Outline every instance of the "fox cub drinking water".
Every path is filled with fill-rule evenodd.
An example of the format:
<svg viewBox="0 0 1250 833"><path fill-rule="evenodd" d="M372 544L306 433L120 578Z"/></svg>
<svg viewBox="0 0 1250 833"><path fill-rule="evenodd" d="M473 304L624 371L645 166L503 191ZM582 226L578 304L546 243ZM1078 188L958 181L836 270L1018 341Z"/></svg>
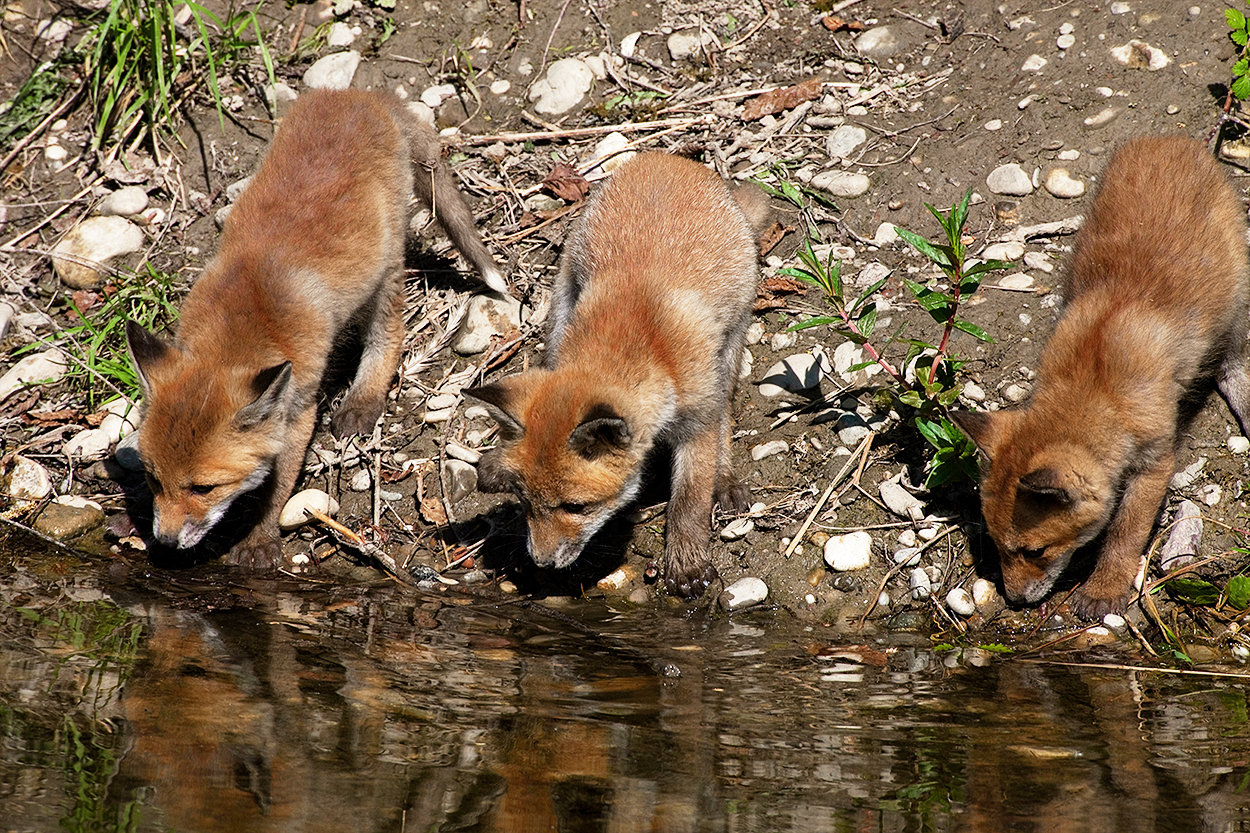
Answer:
<svg viewBox="0 0 1250 833"><path fill-rule="evenodd" d="M1000 552L1005 593L1012 602L1037 603L1047 595L1077 549L1101 536L1096 566L1071 599L1074 613L1089 620L1126 608L1145 547L1175 469L1175 451L1183 425L1214 380L1245 432L1250 414L1250 380L1245 366L1248 287L1245 210L1211 157L1198 142L1180 137L1133 139L1113 156L1088 218L1076 240L1066 274L1066 307L1042 356L1034 392L1026 407L993 413L962 412L951 415L990 460L980 490L987 527Z"/></svg>
<svg viewBox="0 0 1250 833"><path fill-rule="evenodd" d="M147 403L138 445L154 496L153 534L161 543L181 549L197 545L240 495L265 485L263 519L226 557L230 563L267 569L281 563L278 516L297 479L314 426L319 388L336 340L352 325L358 325L364 346L356 374L331 423L336 437L371 431L382 412L403 343L403 260L409 201L414 193L431 206L454 243L492 288L506 292L503 276L476 233L473 216L439 157L438 137L395 97L359 91L313 91L302 96L282 122L261 167L226 219L219 252L195 283L182 308L177 340L169 344L130 321L126 330Z"/></svg>
<svg viewBox="0 0 1250 833"><path fill-rule="evenodd" d="M530 555L538 565L559 568L574 563L591 537L638 493L644 460L658 442L672 448L671 495L667 511L665 586L672 595L699 596L717 576L707 551L713 503L734 511L747 509L749 494L729 470L730 405L758 279L756 229L767 212L767 198L754 188L732 192L720 178L693 160L648 152L623 165L589 203L567 241L554 289L546 366L465 392L484 403L501 426L503 444L480 465L480 489L517 492L528 517Z"/></svg>

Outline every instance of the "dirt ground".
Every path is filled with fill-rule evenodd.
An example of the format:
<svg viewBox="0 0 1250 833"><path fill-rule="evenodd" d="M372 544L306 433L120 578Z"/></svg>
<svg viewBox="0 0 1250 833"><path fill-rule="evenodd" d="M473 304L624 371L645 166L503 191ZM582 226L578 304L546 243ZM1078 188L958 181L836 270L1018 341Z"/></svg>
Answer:
<svg viewBox="0 0 1250 833"><path fill-rule="evenodd" d="M936 341L941 330L912 303L901 279L932 274L916 251L877 235L885 221L934 238L939 228L924 203L946 209L970 187L974 193L968 228L973 253L1028 228L1083 214L1111 150L1131 136L1176 133L1205 140L1217 124L1234 51L1220 7L1157 0L1045 2L851 2L836 13L854 28L834 31L822 21L827 10L806 3L552 2L401 0L392 15L359 3L339 19L361 30L353 47L365 53L352 86L398 90L414 99L433 84L454 83L457 94L437 108L439 127L458 127L448 156L477 212L481 231L527 305L542 308L571 212L529 201L557 161L584 165L600 137L574 131L629 120L665 123L625 133L639 148L688 152L732 179L764 178L779 164L796 184L829 169L867 174L870 186L860 197L830 197L837 209L812 201L804 215L777 199L777 215L793 229L768 253L764 276L794 262L804 218L819 242L843 248L844 274L859 287L888 271L878 332ZM756 384L777 360L821 346L831 355L841 339L824 327L802 331L787 345L786 328L824 305L811 290L757 316L764 338L750 346L754 367L734 398L733 466L765 508L744 538L727 542L717 534L732 518L715 521L712 558L726 585L746 575L765 579L770 601L814 622L853 623L875 606L869 620L895 627L1026 629L1038 623L1037 612L1009 611L992 598L968 621L951 614L943 601L949 589L996 577L995 555L981 531L977 494L969 484L922 494L926 517L915 522L892 515L879 500L879 483L901 473L921 484L929 449L912 427L874 409L882 399L829 373L817 391L768 399ZM476 493L444 507L437 463L448 439L470 446L493 443L488 420L466 419L462 402L449 422L425 424L425 398L470 368L490 379L542 362L541 333L527 327L520 342L505 333L486 354L462 357L443 347L403 380L367 458L385 473L379 526L384 547L402 564L441 567L466 553L528 594L606 593L649 604L663 593L644 573L663 553L662 468L637 512L600 539L571 570L546 574L526 568L522 526L513 501ZM214 213L226 203L225 187L253 172L274 126L258 91L264 74L255 67L227 90L242 101L223 127L204 101L176 131L184 146L166 143L168 172L144 183L168 215L147 255L153 266L193 279L215 247ZM1025 240L1024 251L1049 257L1014 264L1022 290L985 287L964 312L995 341L955 340L966 377L985 393L973 407L1006 407L1025 393L1058 310L1058 270L1072 239L1069 233L1040 233ZM22 311L45 310L64 321L67 294L40 255L91 206L84 198L34 234L23 234L96 177L89 153L63 169L44 160L41 138L4 175L3 296ZM1224 552L1240 540L1223 530L1244 524L1247 458L1225 445L1236 426L1221 398L1213 395L1181 444L1179 466L1207 460L1192 484L1172 491L1167 511L1185 496L1205 507L1204 555ZM427 231L414 254L409 280L410 360L425 358L474 284L438 232ZM564 116L535 118L526 90L556 58L622 54L622 40L639 32L633 57ZM856 484L824 505L793 555L783 555L833 476L850 458L837 419L849 409L880 427ZM358 467L337 464L303 479L341 499L340 522L358 532L370 526L373 494L347 488ZM837 575L824 567L820 543L827 536L865 528L873 535L873 567ZM362 581L379 573L338 555L326 531L307 528L286 538L287 555L315 552L323 571ZM759 92L816 78L823 84L816 99L762 119L744 120L743 109ZM39 432L1 402L5 453L22 447L64 480L66 465L57 443L28 447ZM280 53L318 25L318 7L272 5L261 14ZM911 532L938 577L931 599L912 600L907 569L892 569ZM1035 180L1028 196L995 196L985 182L991 170L1013 161ZM119 487L98 466L76 473L72 487L121 511ZM24 20L6 19L7 40L32 50L31 23L51 16L54 7L27 0ZM863 127L868 139L841 161L829 158L827 140L840 123ZM1118 61L1112 51L1135 41L1160 50L1168 62L1159 69ZM1085 185L1085 196L1058 198L1039 185L1058 166ZM674 62L666 43L671 32L706 33L703 50ZM867 57L856 46L860 31L888 26L896 44ZM279 79L302 91L301 74L326 47L278 65ZM74 155L90 137L81 108L58 138ZM750 449L775 438L787 441L787 451L753 462ZM29 58L4 71L7 98ZM9 352L30 339L21 329L11 331L3 346ZM1244 170L1234 159L1226 170L1244 196ZM515 140L502 135L549 130L556 138ZM483 578L463 564L445 575L460 580ZM51 392L37 408L73 407ZM314 444L332 450L334 441L320 429ZM144 557L114 543L123 558ZM883 586L891 604L874 605ZM388 15L395 31L381 41Z"/></svg>

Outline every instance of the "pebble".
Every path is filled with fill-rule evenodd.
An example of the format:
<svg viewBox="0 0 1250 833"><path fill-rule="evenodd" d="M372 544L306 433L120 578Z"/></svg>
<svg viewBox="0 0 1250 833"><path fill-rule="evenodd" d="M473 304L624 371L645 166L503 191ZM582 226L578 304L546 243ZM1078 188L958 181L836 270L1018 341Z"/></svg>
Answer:
<svg viewBox="0 0 1250 833"><path fill-rule="evenodd" d="M982 387L973 381L969 381L964 384L962 391L962 395L969 400L973 402L981 402L985 400L985 393Z"/></svg>
<svg viewBox="0 0 1250 833"><path fill-rule="evenodd" d="M753 577L745 577L733 583L723 591L719 598L719 602L725 611L732 611L759 604L765 601L768 596L768 587L763 580Z"/></svg>
<svg viewBox="0 0 1250 833"><path fill-rule="evenodd" d="M879 247L890 245L898 242L900 239L895 225L887 221L880 223L875 232L872 243Z"/></svg>
<svg viewBox="0 0 1250 833"><path fill-rule="evenodd" d="M872 363L851 373L850 368L862 363L868 358L861 346L849 341L844 341L835 348L832 359L834 369L843 381L850 385L857 386L863 386L867 384L870 377L881 372L880 364Z"/></svg>
<svg viewBox="0 0 1250 833"><path fill-rule="evenodd" d="M619 592L625 589L640 576L636 564L626 564L599 580L595 586L600 590L606 592Z"/></svg>
<svg viewBox="0 0 1250 833"><path fill-rule="evenodd" d="M839 442L847 446L856 446L871 432L872 428L859 414L852 412L841 414L834 425L839 437Z"/></svg>
<svg viewBox="0 0 1250 833"><path fill-rule="evenodd" d="M4 482L4 491L11 499L25 501L40 501L52 493L53 485L47 469L39 463L21 455L15 455L12 459L10 468Z"/></svg>
<svg viewBox="0 0 1250 833"><path fill-rule="evenodd" d="M421 103L433 110L437 110L444 101L456 95L456 89L454 85L450 84L441 84L432 86L424 90L419 97Z"/></svg>
<svg viewBox="0 0 1250 833"><path fill-rule="evenodd" d="M854 45L860 55L872 58L879 58L888 57L898 52L901 47L900 41L894 30L889 26L878 26L864 31L854 39Z"/></svg>
<svg viewBox="0 0 1250 833"><path fill-rule="evenodd" d="M1250 450L1250 439L1240 435L1231 435L1226 442L1227 447L1229 451L1235 454L1244 454Z"/></svg>
<svg viewBox="0 0 1250 833"><path fill-rule="evenodd" d="M544 78L538 80L530 89L529 100L533 102L535 111L542 115L553 116L560 115L574 108L590 90L594 81L594 74L585 62L575 58L566 58L557 61L549 66Z"/></svg>
<svg viewBox="0 0 1250 833"><path fill-rule="evenodd" d="M1037 270L1046 273L1051 273L1054 268L1054 264L1048 255L1043 252L1031 251L1024 254L1024 263L1027 268Z"/></svg>
<svg viewBox="0 0 1250 833"><path fill-rule="evenodd" d="M480 461L481 453L475 449L469 448L454 441L449 441L446 446L446 451L447 455L475 466Z"/></svg>
<svg viewBox="0 0 1250 833"><path fill-rule="evenodd" d="M505 334L520 327L521 321L521 303L512 297L489 295L475 295L470 299L467 312L451 344L453 350L462 355L471 355L480 353L489 347L492 337Z"/></svg>
<svg viewBox="0 0 1250 833"><path fill-rule="evenodd" d="M1001 130L1003 123L1001 119L991 119L984 124L984 129L988 131L996 131Z"/></svg>
<svg viewBox="0 0 1250 833"><path fill-rule="evenodd" d="M1028 72L1038 72L1047 65L1048 61L1040 55L1034 54L1029 56L1021 66L1021 71Z"/></svg>
<svg viewBox="0 0 1250 833"><path fill-rule="evenodd" d="M978 608L983 608L995 601L998 595L997 591L993 583L983 578L977 578L973 583L971 592L973 600Z"/></svg>
<svg viewBox="0 0 1250 833"><path fill-rule="evenodd" d="M123 217L115 216L93 216L84 220L68 232L53 248L53 265L62 282L74 289L87 289L96 286L101 278L101 273L91 266L85 265L82 261L90 261L103 265L113 258L141 250L145 243L145 236L140 228Z"/></svg>
<svg viewBox="0 0 1250 833"><path fill-rule="evenodd" d="M304 525L311 520L304 512L305 508L311 509L332 517L337 514L340 505L324 491L317 489L306 489L297 493L287 500L280 514L279 525L283 531L289 531Z"/></svg>
<svg viewBox="0 0 1250 833"><path fill-rule="evenodd" d="M893 556L895 564L914 567L919 564L922 552L920 548L912 546L913 547L904 547L896 551Z"/></svg>
<svg viewBox="0 0 1250 833"><path fill-rule="evenodd" d="M1219 504L1222 499L1223 490L1219 484L1207 484L1201 488L1200 493L1201 498L1206 505L1213 507Z"/></svg>
<svg viewBox="0 0 1250 833"><path fill-rule="evenodd" d="M909 578L909 585L913 600L923 600L929 598L932 592L932 587L928 573L923 568L917 567L911 571Z"/></svg>
<svg viewBox="0 0 1250 833"><path fill-rule="evenodd" d="M834 196L846 198L853 198L861 196L868 191L871 183L870 178L864 174L835 170L825 171L815 175L810 182L811 186L826 191Z"/></svg>
<svg viewBox="0 0 1250 833"><path fill-rule="evenodd" d="M1058 153L1056 158L1060 161L1075 161L1080 158L1080 151L1073 149L1065 150Z"/></svg>
<svg viewBox="0 0 1250 833"><path fill-rule="evenodd" d="M340 21L336 21L330 25L329 29L326 36L326 45L333 48L345 47L351 45L355 39L355 35L352 30L351 26L346 23Z"/></svg>
<svg viewBox="0 0 1250 833"><path fill-rule="evenodd" d="M991 192L998 195L1025 196L1031 193L1033 189L1032 181L1026 172L1016 163L1009 163L994 169L987 177L986 184Z"/></svg>
<svg viewBox="0 0 1250 833"><path fill-rule="evenodd" d="M882 482L879 487L880 495L888 510L900 517L916 522L924 517L924 504L913 495L896 480L891 479Z"/></svg>
<svg viewBox="0 0 1250 833"><path fill-rule="evenodd" d="M1086 127L1093 128L1100 128L1110 123L1116 117L1118 112L1115 108L1107 107L1096 114L1086 118L1083 122Z"/></svg>
<svg viewBox="0 0 1250 833"><path fill-rule="evenodd" d="M1005 289L1023 290L1031 288L1034 283L1034 279L1026 273L1015 273L1001 277L996 284Z"/></svg>
<svg viewBox="0 0 1250 833"><path fill-rule="evenodd" d="M62 146L58 144L48 144L44 149L44 155L47 160L51 162L60 162L66 159L68 155L68 151Z"/></svg>
<svg viewBox="0 0 1250 833"><path fill-rule="evenodd" d="M856 125L843 124L830 133L826 140L826 152L829 157L835 159L846 159L856 149L866 143L868 137L865 129Z"/></svg>
<svg viewBox="0 0 1250 833"><path fill-rule="evenodd" d="M425 403L425 407L429 410L443 410L454 407L458 400L458 395L450 393L443 393L430 396Z"/></svg>
<svg viewBox="0 0 1250 833"><path fill-rule="evenodd" d="M1160 566L1165 573L1191 563L1198 554L1203 531L1203 523L1200 507L1192 501L1184 500L1177 507L1168 539L1160 549Z"/></svg>
<svg viewBox="0 0 1250 833"><path fill-rule="evenodd" d="M1066 50L1072 47L1075 43L1075 37L1071 34L1063 34L1057 38L1056 43L1057 47L1061 50Z"/></svg>
<svg viewBox="0 0 1250 833"><path fill-rule="evenodd" d="M675 62L698 57L703 46L704 41L699 31L686 31L682 32L675 32L668 37L666 44L671 58Z"/></svg>
<svg viewBox="0 0 1250 833"><path fill-rule="evenodd" d="M1109 9L1110 14L1115 15L1121 15L1127 13L1131 10L1130 4L1126 2L1114 2L1110 4Z"/></svg>
<svg viewBox="0 0 1250 833"><path fill-rule="evenodd" d="M757 462L768 457L787 452L789 448L788 443L784 440L779 439L754 446L750 452L751 459Z"/></svg>
<svg viewBox="0 0 1250 833"><path fill-rule="evenodd" d="M754 361L754 357L749 349L743 349L740 359L739 374L739 380L744 380L749 378L753 374Z"/></svg>
<svg viewBox="0 0 1250 833"><path fill-rule="evenodd" d="M1022 386L1014 383L1007 386L1003 391L1004 397L1011 402L1016 403L1023 402L1028 396L1028 389Z"/></svg>
<svg viewBox="0 0 1250 833"><path fill-rule="evenodd" d="M811 352L792 355L774 364L767 372L764 378L759 384L759 392L763 397L776 397L788 392L799 392L819 386L822 374L822 363Z"/></svg>
<svg viewBox="0 0 1250 833"><path fill-rule="evenodd" d="M478 482L478 474L475 466L467 462L452 458L444 460L442 468L447 488L447 495L449 502L453 504L457 503L476 491Z"/></svg>
<svg viewBox="0 0 1250 833"><path fill-rule="evenodd" d="M991 244L984 249L979 256L982 260L993 260L1014 261L1020 259L1024 254L1024 245L1018 242L1011 241Z"/></svg>
<svg viewBox="0 0 1250 833"><path fill-rule="evenodd" d="M0 301L0 341L7 335L9 326L17 312L16 308L11 304L4 301Z"/></svg>
<svg viewBox="0 0 1250 833"><path fill-rule="evenodd" d="M962 617L967 617L971 616L975 613L977 608L972 596L969 591L961 587L955 587L947 595L945 600L947 605L953 612Z"/></svg>
<svg viewBox="0 0 1250 833"><path fill-rule="evenodd" d="M144 472L144 465L138 450L139 431L135 430L123 437L114 450L114 460L126 470L136 472Z"/></svg>
<svg viewBox="0 0 1250 833"><path fill-rule="evenodd" d="M759 321L754 321L747 329L745 336L746 345L752 345L759 344L766 332L764 324Z"/></svg>
<svg viewBox="0 0 1250 833"><path fill-rule="evenodd" d="M447 408L439 410L427 410L422 415L422 421L427 424L437 424L448 421L454 414L454 408Z"/></svg>
<svg viewBox="0 0 1250 833"><path fill-rule="evenodd" d="M725 526L720 533L720 539L727 541L735 541L743 538L755 528L752 519L748 517L736 519Z"/></svg>
<svg viewBox="0 0 1250 833"><path fill-rule="evenodd" d="M629 139L621 132L612 132L600 140L595 147L587 164L603 160L597 167L605 173L610 173L637 155L636 151L626 149L630 146Z"/></svg>
<svg viewBox="0 0 1250 833"><path fill-rule="evenodd" d="M357 492L362 492L369 491L372 486L372 473L367 469L360 469L354 474L349 482L349 490Z"/></svg>
<svg viewBox="0 0 1250 833"><path fill-rule="evenodd" d="M97 427L84 429L76 433L62 448L62 453L71 458L80 461L90 461L101 459L107 455L111 445L110 438L102 429Z"/></svg>
<svg viewBox="0 0 1250 833"><path fill-rule="evenodd" d="M315 89L346 90L350 87L361 60L361 53L355 50L349 50L328 55L318 60L304 72L303 81L307 87Z"/></svg>
<svg viewBox="0 0 1250 833"><path fill-rule="evenodd" d="M34 522L34 528L42 533L59 540L65 540L78 537L103 525L106 518L101 505L77 495L65 495L53 499Z"/></svg>
<svg viewBox="0 0 1250 833"><path fill-rule="evenodd" d="M871 535L865 531L857 531L848 534L832 536L825 542L823 554L826 564L835 571L844 572L866 569L871 563L872 547L873 543Z"/></svg>
<svg viewBox="0 0 1250 833"><path fill-rule="evenodd" d="M1194 462L1172 476L1170 483L1170 488L1174 490L1183 490L1193 485L1207 462L1207 457L1200 457Z"/></svg>
<svg viewBox="0 0 1250 833"><path fill-rule="evenodd" d="M511 82L504 79L497 79L491 83L489 89L491 93L498 96L507 93L511 88Z"/></svg>
<svg viewBox="0 0 1250 833"><path fill-rule="evenodd" d="M110 444L115 443L136 429L139 422L139 413L136 405L125 398L118 398L107 403L102 410L105 414L99 427L109 439Z"/></svg>
<svg viewBox="0 0 1250 833"><path fill-rule="evenodd" d="M794 331L783 331L773 335L770 340L770 347L775 352L779 352L791 349L797 344L798 338L798 333Z"/></svg>
<svg viewBox="0 0 1250 833"><path fill-rule="evenodd" d="M1078 179L1073 178L1065 168L1054 168L1047 175L1044 185L1045 189L1054 197L1065 199L1080 197L1085 193L1085 184Z"/></svg>
<svg viewBox="0 0 1250 833"><path fill-rule="evenodd" d="M120 188L104 197L97 207L97 213L106 216L127 216L141 213L147 208L149 201L147 193L143 187L135 185Z"/></svg>
<svg viewBox="0 0 1250 833"><path fill-rule="evenodd" d="M287 84L281 81L276 81L273 85L267 84L263 86L263 92L271 110L276 113L279 109L279 105L288 104L296 100L298 96L294 89Z"/></svg>
<svg viewBox="0 0 1250 833"><path fill-rule="evenodd" d="M63 352L55 347L24 358L11 367L0 379L0 402L14 392L30 384L44 382L51 384L60 380L67 372L67 360Z"/></svg>

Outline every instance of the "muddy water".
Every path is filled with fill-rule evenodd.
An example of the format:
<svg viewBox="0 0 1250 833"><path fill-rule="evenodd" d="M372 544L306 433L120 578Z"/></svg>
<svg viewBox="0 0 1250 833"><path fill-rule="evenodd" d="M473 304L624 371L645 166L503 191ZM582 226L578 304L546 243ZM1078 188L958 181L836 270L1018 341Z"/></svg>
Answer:
<svg viewBox="0 0 1250 833"><path fill-rule="evenodd" d="M647 608L617 609L595 601L538 605L485 595L244 580L230 573L172 573L58 553L8 532L0 565L0 829L18 831L450 831L909 831L914 830L1217 831L1250 829L1250 732L1246 679L1108 670L1034 663L973 650L936 652L916 635L851 639L795 625L783 610L726 617Z"/></svg>

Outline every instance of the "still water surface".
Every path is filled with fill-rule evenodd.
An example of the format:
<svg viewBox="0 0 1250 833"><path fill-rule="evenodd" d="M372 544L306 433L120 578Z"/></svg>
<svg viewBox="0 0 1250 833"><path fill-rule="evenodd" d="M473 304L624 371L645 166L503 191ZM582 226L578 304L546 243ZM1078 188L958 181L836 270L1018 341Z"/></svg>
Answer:
<svg viewBox="0 0 1250 833"><path fill-rule="evenodd" d="M1013 831L1250 831L1250 731L1247 680L1040 664L971 651L935 651L917 636L846 637L796 624L784 610L761 610L731 617L583 601L537 605L461 594L244 580L227 573L166 573L86 562L56 563L59 578L24 555L0 558L0 829L11 831Z"/></svg>

